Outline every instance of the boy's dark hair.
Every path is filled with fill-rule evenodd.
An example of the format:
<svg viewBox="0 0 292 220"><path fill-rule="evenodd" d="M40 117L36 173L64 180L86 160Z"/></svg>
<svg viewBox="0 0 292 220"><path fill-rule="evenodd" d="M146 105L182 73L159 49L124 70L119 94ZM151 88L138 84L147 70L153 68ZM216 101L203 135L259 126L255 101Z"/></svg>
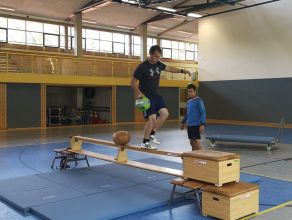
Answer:
<svg viewBox="0 0 292 220"><path fill-rule="evenodd" d="M187 89L193 89L196 93L197 91L197 87L196 86L192 84L188 84Z"/></svg>
<svg viewBox="0 0 292 220"><path fill-rule="evenodd" d="M161 54L162 54L162 50L160 46L156 45L152 45L154 46L151 46L149 50L149 54L153 54L157 51Z"/></svg>

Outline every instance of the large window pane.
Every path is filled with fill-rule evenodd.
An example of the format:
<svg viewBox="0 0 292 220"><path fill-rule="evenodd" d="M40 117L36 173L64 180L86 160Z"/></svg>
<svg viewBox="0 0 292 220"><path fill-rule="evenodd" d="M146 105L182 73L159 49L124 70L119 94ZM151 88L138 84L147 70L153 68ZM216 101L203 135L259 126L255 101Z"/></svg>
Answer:
<svg viewBox="0 0 292 220"><path fill-rule="evenodd" d="M13 30L8 30L8 42L15 43L25 44L25 31Z"/></svg>
<svg viewBox="0 0 292 220"><path fill-rule="evenodd" d="M0 17L0 29L2 27L3 28L7 28L7 18Z"/></svg>
<svg viewBox="0 0 292 220"><path fill-rule="evenodd" d="M171 49L167 49L163 48L163 58L171 58Z"/></svg>
<svg viewBox="0 0 292 220"><path fill-rule="evenodd" d="M108 41L100 41L100 51L105 52L110 52L111 54L112 50L112 42Z"/></svg>
<svg viewBox="0 0 292 220"><path fill-rule="evenodd" d="M0 41L2 42L6 42L7 38L6 40L6 29L0 29Z"/></svg>
<svg viewBox="0 0 292 220"><path fill-rule="evenodd" d="M43 35L42 33L32 32L26 32L27 42L28 45L43 45Z"/></svg>
<svg viewBox="0 0 292 220"><path fill-rule="evenodd" d="M114 33L113 34L113 41L116 42L124 43L125 41L125 35L124 34Z"/></svg>
<svg viewBox="0 0 292 220"><path fill-rule="evenodd" d="M198 54L199 53L195 52L195 61L198 61Z"/></svg>
<svg viewBox="0 0 292 220"><path fill-rule="evenodd" d="M179 56L178 50L174 49L172 49L172 59L177 60L178 60Z"/></svg>
<svg viewBox="0 0 292 220"><path fill-rule="evenodd" d="M120 53L124 54L124 51L125 47L123 43L114 43L114 53Z"/></svg>
<svg viewBox="0 0 292 220"><path fill-rule="evenodd" d="M133 55L136 56L141 56L141 46L139 45L134 45L133 50Z"/></svg>
<svg viewBox="0 0 292 220"><path fill-rule="evenodd" d="M68 36L69 35L70 36L74 36L74 27L70 27L69 30Z"/></svg>
<svg viewBox="0 0 292 220"><path fill-rule="evenodd" d="M8 28L21 30L25 30L25 22L24 20L14 19L8 19Z"/></svg>
<svg viewBox="0 0 292 220"><path fill-rule="evenodd" d="M101 40L112 41L112 33L108 32L100 32L100 38Z"/></svg>
<svg viewBox="0 0 292 220"><path fill-rule="evenodd" d="M141 37L139 36L133 36L132 40L134 44L139 44L140 46L141 42Z"/></svg>
<svg viewBox="0 0 292 220"><path fill-rule="evenodd" d="M86 50L91 51L99 51L99 40L91 39L86 39Z"/></svg>
<svg viewBox="0 0 292 220"><path fill-rule="evenodd" d="M163 40L161 41L162 45L160 45L164 48L171 48L171 41L167 40Z"/></svg>
<svg viewBox="0 0 292 220"><path fill-rule="evenodd" d="M60 36L60 48L63 48L64 50L65 46L65 36ZM69 44L68 43L68 45L69 45Z"/></svg>
<svg viewBox="0 0 292 220"><path fill-rule="evenodd" d="M125 55L130 55L130 50L129 52L130 49L130 45L129 44L125 44Z"/></svg>
<svg viewBox="0 0 292 220"><path fill-rule="evenodd" d="M184 50L185 48L185 43L183 42L179 42L179 48L180 50Z"/></svg>
<svg viewBox="0 0 292 220"><path fill-rule="evenodd" d="M99 31L88 29L86 29L86 38L97 39L99 39Z"/></svg>
<svg viewBox="0 0 292 220"><path fill-rule="evenodd" d="M186 60L194 60L194 52L186 51Z"/></svg>
<svg viewBox="0 0 292 220"><path fill-rule="evenodd" d="M26 30L29 31L39 32L43 32L43 24L38 22L34 22L28 21L26 23Z"/></svg>
<svg viewBox="0 0 292 220"><path fill-rule="evenodd" d="M44 40L45 46L54 47L59 47L59 36L55 35L53 35L45 34L45 42Z"/></svg>
<svg viewBox="0 0 292 220"><path fill-rule="evenodd" d="M172 41L172 48L175 49L179 49L178 42L176 41Z"/></svg>
<svg viewBox="0 0 292 220"><path fill-rule="evenodd" d="M125 35L125 43L128 44L129 44L130 40L130 39L129 35Z"/></svg>
<svg viewBox="0 0 292 220"><path fill-rule="evenodd" d="M185 60L185 51L183 50L179 50L179 60Z"/></svg>
<svg viewBox="0 0 292 220"><path fill-rule="evenodd" d="M60 25L60 35L65 35L65 26Z"/></svg>
<svg viewBox="0 0 292 220"><path fill-rule="evenodd" d="M44 24L44 32L47 33L55 34L59 34L59 25L49 24Z"/></svg>

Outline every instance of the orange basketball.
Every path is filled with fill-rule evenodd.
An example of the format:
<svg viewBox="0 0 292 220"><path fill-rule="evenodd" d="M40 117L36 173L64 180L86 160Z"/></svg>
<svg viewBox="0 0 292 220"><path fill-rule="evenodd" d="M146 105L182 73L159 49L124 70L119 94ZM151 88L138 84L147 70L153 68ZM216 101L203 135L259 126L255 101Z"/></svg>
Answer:
<svg viewBox="0 0 292 220"><path fill-rule="evenodd" d="M121 145L127 145L125 144L129 143L130 139L131 139L130 134L126 131L117 131L119 132L115 132L113 135L113 140L116 144Z"/></svg>

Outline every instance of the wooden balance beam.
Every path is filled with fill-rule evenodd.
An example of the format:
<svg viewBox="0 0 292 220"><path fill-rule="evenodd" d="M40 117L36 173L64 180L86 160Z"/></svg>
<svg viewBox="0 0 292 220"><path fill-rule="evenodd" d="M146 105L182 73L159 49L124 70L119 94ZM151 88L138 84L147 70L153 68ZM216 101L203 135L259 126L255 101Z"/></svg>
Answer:
<svg viewBox="0 0 292 220"><path fill-rule="evenodd" d="M165 151L144 149L134 146L127 145L130 140L130 136L128 132L123 131L114 133L113 138L114 142L101 140L90 138L78 136L73 136L71 139L71 145L69 150L70 152L94 158L116 163L137 168L175 176L179 177L183 177L183 171L181 170L173 169L165 167L158 166L140 162L128 160L127 156L126 149L143 152L146 153L162 155L168 156L179 157L182 155L178 153ZM116 158L111 156L93 152L81 149L83 142L98 144L106 146L118 147L118 154Z"/></svg>

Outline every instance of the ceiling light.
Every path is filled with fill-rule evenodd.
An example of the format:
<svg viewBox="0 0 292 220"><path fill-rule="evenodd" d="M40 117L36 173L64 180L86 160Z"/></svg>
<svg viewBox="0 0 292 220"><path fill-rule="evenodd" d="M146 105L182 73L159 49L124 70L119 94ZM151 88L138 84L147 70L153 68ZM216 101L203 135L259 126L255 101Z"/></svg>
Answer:
<svg viewBox="0 0 292 220"><path fill-rule="evenodd" d="M87 20L83 20L84 23L96 24L98 22Z"/></svg>
<svg viewBox="0 0 292 220"><path fill-rule="evenodd" d="M151 28L155 29L166 30L166 28L162 27L152 26L148 26Z"/></svg>
<svg viewBox="0 0 292 220"><path fill-rule="evenodd" d="M133 0L122 0L122 2L132 4L137 4L137 2Z"/></svg>
<svg viewBox="0 0 292 220"><path fill-rule="evenodd" d="M176 9L164 7L163 6L160 6L156 7L157 9L170 12L176 12Z"/></svg>
<svg viewBox="0 0 292 220"><path fill-rule="evenodd" d="M14 11L16 10L14 8L2 7L0 5L0 10Z"/></svg>
<svg viewBox="0 0 292 220"><path fill-rule="evenodd" d="M183 34L193 34L191 32L181 31L176 31Z"/></svg>
<svg viewBox="0 0 292 220"><path fill-rule="evenodd" d="M190 17L198 18L202 17L202 15L194 13L188 13L187 16Z"/></svg>
<svg viewBox="0 0 292 220"><path fill-rule="evenodd" d="M133 30L136 28L127 26L120 25L119 25L116 27L124 29Z"/></svg>

